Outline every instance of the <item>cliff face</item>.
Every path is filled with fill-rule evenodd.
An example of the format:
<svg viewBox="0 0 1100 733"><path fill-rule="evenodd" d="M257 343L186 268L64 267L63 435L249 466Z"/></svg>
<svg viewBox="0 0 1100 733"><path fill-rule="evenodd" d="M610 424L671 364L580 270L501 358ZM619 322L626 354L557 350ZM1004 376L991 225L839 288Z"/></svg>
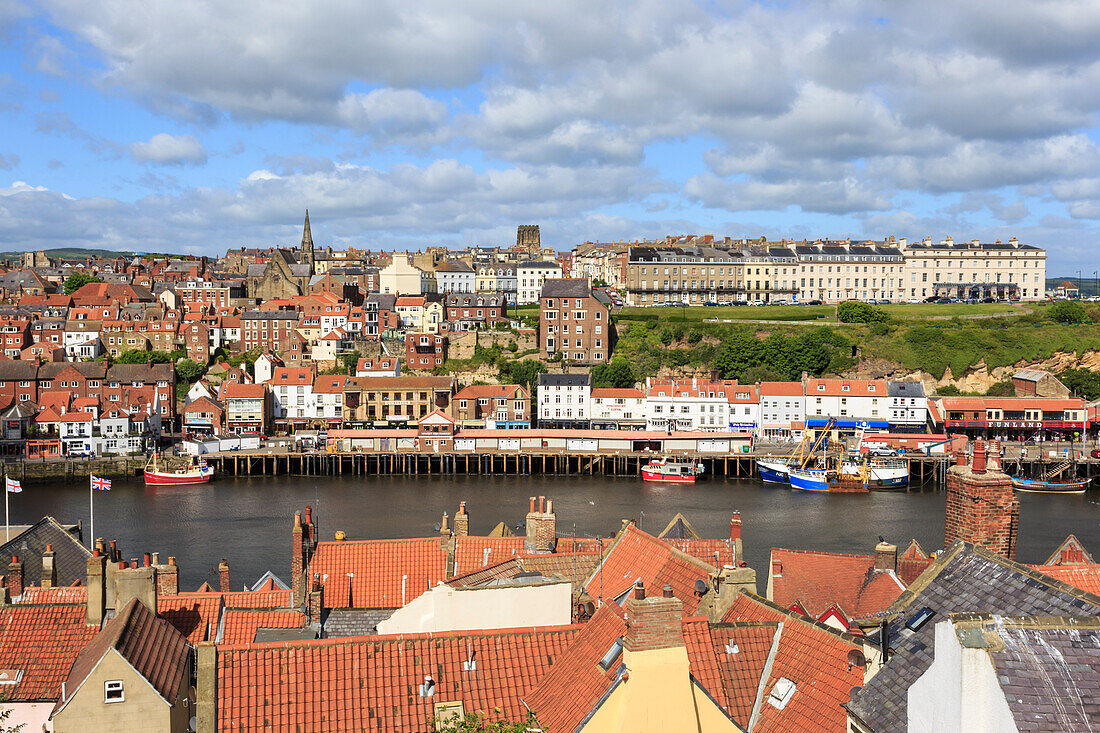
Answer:
<svg viewBox="0 0 1100 733"><path fill-rule="evenodd" d="M894 380L923 381L927 393L932 394L940 387L951 385L963 392L983 393L997 383L1009 380L1016 371L1026 368L1048 371L1056 375L1068 369L1083 369L1091 371L1100 371L1100 351L1090 350L1078 355L1072 352L1057 352L1048 358L1036 361L1022 360L1010 366L989 369L983 359L956 378L948 367L940 380L926 372L909 370L894 362L882 359L866 359L856 368L840 375L848 378L885 378Z"/></svg>

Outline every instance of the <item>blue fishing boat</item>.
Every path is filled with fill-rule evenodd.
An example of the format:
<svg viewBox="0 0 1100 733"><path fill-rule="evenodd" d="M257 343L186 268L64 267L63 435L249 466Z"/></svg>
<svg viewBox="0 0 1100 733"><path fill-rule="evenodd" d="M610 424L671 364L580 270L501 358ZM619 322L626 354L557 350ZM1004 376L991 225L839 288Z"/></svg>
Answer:
<svg viewBox="0 0 1100 733"><path fill-rule="evenodd" d="M790 467L788 474L790 485L793 489L805 491L825 492L829 491L830 476L835 482L836 472L829 469Z"/></svg>
<svg viewBox="0 0 1100 733"><path fill-rule="evenodd" d="M765 483L788 484L788 470L793 465L798 465L789 463L787 459L757 460L757 466L761 480Z"/></svg>

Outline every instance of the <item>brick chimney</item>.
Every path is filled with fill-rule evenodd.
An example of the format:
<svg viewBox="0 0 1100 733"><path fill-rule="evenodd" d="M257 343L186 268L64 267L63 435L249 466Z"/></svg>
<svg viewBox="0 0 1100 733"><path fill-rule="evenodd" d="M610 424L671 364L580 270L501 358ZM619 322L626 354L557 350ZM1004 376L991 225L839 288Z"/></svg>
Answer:
<svg viewBox="0 0 1100 733"><path fill-rule="evenodd" d="M730 539L733 545L733 560L735 565L740 563L743 557L742 530L742 523L740 511L733 513L730 522Z"/></svg>
<svg viewBox="0 0 1100 733"><path fill-rule="evenodd" d="M105 614L106 604L106 583L105 570L107 562L107 558L97 546L86 562L87 606L87 623L98 626L102 625Z"/></svg>
<svg viewBox="0 0 1100 733"><path fill-rule="evenodd" d="M308 619L310 623L317 624L321 623L321 618L323 607L323 585L319 574L313 574L311 590L309 594L308 605Z"/></svg>
<svg viewBox="0 0 1100 733"><path fill-rule="evenodd" d="M157 594L162 597L175 596L179 594L179 568L177 564L177 558L174 556L169 556L167 565L163 565L159 563L159 557L158 553L153 553L153 564L157 571Z"/></svg>
<svg viewBox="0 0 1100 733"><path fill-rule="evenodd" d="M875 551L874 569L879 572L886 571L896 571L897 567L897 546L887 542L883 541L876 544Z"/></svg>
<svg viewBox="0 0 1100 733"><path fill-rule="evenodd" d="M466 507L466 501L460 501L459 508L454 519L454 532L456 536L469 536L469 516Z"/></svg>
<svg viewBox="0 0 1100 733"><path fill-rule="evenodd" d="M626 615L627 630L624 640L624 648L631 652L641 652L685 646L682 631L683 606L680 600L671 596L671 587L667 596L646 597L644 588L640 581L634 588L633 596L626 601L624 608Z"/></svg>
<svg viewBox="0 0 1100 733"><path fill-rule="evenodd" d="M985 442L980 440L975 442L972 464L951 466L948 470L946 482L945 549L959 540L982 546L1009 559L1015 559L1020 503L1013 490L1011 478L1001 470L987 464L987 452Z"/></svg>
<svg viewBox="0 0 1100 733"><path fill-rule="evenodd" d="M291 576L291 583L295 606L300 606L305 602L306 586L304 575L304 532L301 513L297 511L294 515L294 523L292 529Z"/></svg>
<svg viewBox="0 0 1100 733"><path fill-rule="evenodd" d="M528 552L548 553L554 550L556 539L556 518L554 514L552 500L548 502L544 496L539 496L537 502L537 506L535 497L530 497L530 510L526 518L526 536L525 547Z"/></svg>
<svg viewBox="0 0 1100 733"><path fill-rule="evenodd" d="M19 559L17 555L13 555L8 571L8 585L11 596L14 599L19 597L23 594L24 578L24 565Z"/></svg>
<svg viewBox="0 0 1100 733"><path fill-rule="evenodd" d="M55 553L52 548L52 544L47 544L46 549L42 556L41 581L41 588L51 588L57 586L57 573L55 561Z"/></svg>
<svg viewBox="0 0 1100 733"><path fill-rule="evenodd" d="M229 565L227 560L224 557L220 562L218 567L219 585L219 590L223 593L231 592Z"/></svg>

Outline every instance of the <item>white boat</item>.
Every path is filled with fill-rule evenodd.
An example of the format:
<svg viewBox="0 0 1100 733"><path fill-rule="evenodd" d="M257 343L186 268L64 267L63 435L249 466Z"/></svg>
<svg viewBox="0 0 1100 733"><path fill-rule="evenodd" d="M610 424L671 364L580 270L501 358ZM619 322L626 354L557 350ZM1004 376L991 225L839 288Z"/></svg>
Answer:
<svg viewBox="0 0 1100 733"><path fill-rule="evenodd" d="M867 487L873 489L889 489L905 487L909 482L909 468L907 462L902 459L882 457L868 457L850 456L842 461L840 468L840 477L863 480Z"/></svg>
<svg viewBox="0 0 1100 733"><path fill-rule="evenodd" d="M676 483L694 483L697 477L703 473L703 467L701 462L661 458L652 460L640 470L645 481Z"/></svg>

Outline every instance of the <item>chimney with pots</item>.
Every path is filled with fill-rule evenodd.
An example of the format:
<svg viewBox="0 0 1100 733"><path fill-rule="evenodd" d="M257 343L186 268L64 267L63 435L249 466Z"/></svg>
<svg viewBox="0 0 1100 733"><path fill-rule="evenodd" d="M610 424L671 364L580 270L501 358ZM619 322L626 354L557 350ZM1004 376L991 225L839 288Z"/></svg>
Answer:
<svg viewBox="0 0 1100 733"><path fill-rule="evenodd" d="M672 596L670 587L667 595L646 597L644 586L640 581L635 586L633 595L624 605L627 628L623 648L633 653L680 647L684 647L682 628L683 606L680 600Z"/></svg>
<svg viewBox="0 0 1100 733"><path fill-rule="evenodd" d="M294 599L294 605L299 606L304 603L306 594L304 571L304 531L302 523L302 515L297 511L294 515L294 523L292 529L291 583Z"/></svg>
<svg viewBox="0 0 1100 733"><path fill-rule="evenodd" d="M175 556L169 556L167 564L163 565L159 563L159 553L153 553L152 565L156 568L157 588L157 594L162 597L175 596L179 594L179 568L177 564L177 560Z"/></svg>
<svg viewBox="0 0 1100 733"><path fill-rule="evenodd" d="M133 598L144 604L155 616L157 612L156 575L156 569L152 567L142 567L135 561L129 566L123 562L115 573L114 578L115 585L114 606L108 604L108 608L112 608L117 612L126 606Z"/></svg>
<svg viewBox="0 0 1100 733"><path fill-rule="evenodd" d="M553 511L553 502L547 500L544 496L539 496L536 502L535 497L530 497L530 510L526 518L526 534L525 547L528 552L545 553L554 551L556 540L556 518Z"/></svg>
<svg viewBox="0 0 1100 733"><path fill-rule="evenodd" d="M875 548L874 570L878 572L889 571L896 571L897 567L897 545L883 541L877 544Z"/></svg>
<svg viewBox="0 0 1100 733"><path fill-rule="evenodd" d="M51 588L57 586L57 573L55 561L55 553L52 548L52 544L47 544L46 549L42 556L41 583L41 588Z"/></svg>
<svg viewBox="0 0 1100 733"><path fill-rule="evenodd" d="M742 521L740 511L733 513L730 522L730 539L733 545L733 556L734 564L739 565L743 558L742 529Z"/></svg>
<svg viewBox="0 0 1100 733"><path fill-rule="evenodd" d="M98 546L86 562L87 607L87 623L92 625L101 626L104 619L106 607L106 570L107 558Z"/></svg>
<svg viewBox="0 0 1100 733"><path fill-rule="evenodd" d="M229 562L224 558L220 562L218 567L219 585L219 592L226 593L231 591Z"/></svg>
<svg viewBox="0 0 1100 733"><path fill-rule="evenodd" d="M469 517L466 506L466 501L460 501L459 508L454 519L454 532L456 536L469 536Z"/></svg>
<svg viewBox="0 0 1100 733"><path fill-rule="evenodd" d="M13 555L8 571L8 586L12 600L22 596L24 583L24 565L19 559L17 555Z"/></svg>
<svg viewBox="0 0 1100 733"><path fill-rule="evenodd" d="M314 574L308 602L308 619L311 624L320 624L323 608L323 585L319 574Z"/></svg>
<svg viewBox="0 0 1100 733"><path fill-rule="evenodd" d="M1020 507L1020 502L1013 489L1011 477L1004 473L998 460L988 461L985 441L977 440L974 446L972 462L969 466L964 463L950 467L947 473L946 486L945 549L960 540L982 546L1011 560L1015 559Z"/></svg>

